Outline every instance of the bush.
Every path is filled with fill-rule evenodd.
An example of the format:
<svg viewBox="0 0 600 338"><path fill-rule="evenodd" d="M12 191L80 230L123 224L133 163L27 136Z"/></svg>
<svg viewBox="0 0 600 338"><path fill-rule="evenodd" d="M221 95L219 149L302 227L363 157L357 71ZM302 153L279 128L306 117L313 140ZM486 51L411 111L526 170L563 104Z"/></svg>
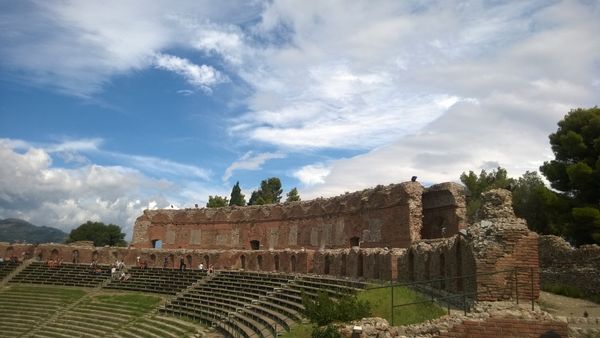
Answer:
<svg viewBox="0 0 600 338"><path fill-rule="evenodd" d="M305 295L303 295L303 304L305 308L304 314L314 323L320 326L327 325L335 321L342 321L344 322L369 316L371 307L369 302L364 300L359 300L354 296L347 295L339 299L337 302L333 300L325 293L319 293L316 299L312 300Z"/></svg>
<svg viewBox="0 0 600 338"><path fill-rule="evenodd" d="M341 335L337 329L332 324L328 324L327 326L320 327L316 327L313 329L311 337L314 338L341 338Z"/></svg>

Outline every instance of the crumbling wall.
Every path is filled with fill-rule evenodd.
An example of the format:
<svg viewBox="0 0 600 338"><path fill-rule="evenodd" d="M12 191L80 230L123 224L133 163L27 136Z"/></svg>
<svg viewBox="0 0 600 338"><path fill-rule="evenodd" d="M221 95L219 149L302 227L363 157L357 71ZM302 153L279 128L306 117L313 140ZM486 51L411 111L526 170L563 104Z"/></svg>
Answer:
<svg viewBox="0 0 600 338"><path fill-rule="evenodd" d="M134 228L133 243L136 247L148 248L153 247L153 241L162 240L162 248L215 249L251 249L251 241L257 241L258 249L265 250L290 248L323 249L348 248L355 242L359 242L360 247L407 247L412 242L420 239L422 223L422 207L421 203L423 188L417 181L378 187L331 198L272 205L174 210L147 210L137 220Z"/></svg>
<svg viewBox="0 0 600 338"><path fill-rule="evenodd" d="M429 239L447 237L457 234L459 230L467 227L466 216L466 203L464 191L465 188L461 185L456 183L449 182L434 185L424 190L422 198L423 212L423 224L420 236L424 239Z"/></svg>
<svg viewBox="0 0 600 338"><path fill-rule="evenodd" d="M549 235L539 237L539 248L541 275L542 284L559 284L577 287L588 295L596 295L600 294L600 246L596 245L584 245L578 248L573 247L560 237Z"/></svg>

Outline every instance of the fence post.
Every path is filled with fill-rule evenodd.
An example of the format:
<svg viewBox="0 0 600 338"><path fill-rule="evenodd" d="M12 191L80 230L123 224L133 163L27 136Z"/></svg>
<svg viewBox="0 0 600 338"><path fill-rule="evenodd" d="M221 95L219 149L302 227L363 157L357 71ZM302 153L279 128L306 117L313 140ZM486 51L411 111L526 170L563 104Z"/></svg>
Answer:
<svg viewBox="0 0 600 338"><path fill-rule="evenodd" d="M534 268L532 267L530 267L530 277L531 295L531 299L532 311L534 311Z"/></svg>
<svg viewBox="0 0 600 338"><path fill-rule="evenodd" d="M391 299L391 326L394 326L394 285L393 280L390 280Z"/></svg>
<svg viewBox="0 0 600 338"><path fill-rule="evenodd" d="M515 285L516 301L517 305L519 304L519 300L518 283L518 268L515 268Z"/></svg>

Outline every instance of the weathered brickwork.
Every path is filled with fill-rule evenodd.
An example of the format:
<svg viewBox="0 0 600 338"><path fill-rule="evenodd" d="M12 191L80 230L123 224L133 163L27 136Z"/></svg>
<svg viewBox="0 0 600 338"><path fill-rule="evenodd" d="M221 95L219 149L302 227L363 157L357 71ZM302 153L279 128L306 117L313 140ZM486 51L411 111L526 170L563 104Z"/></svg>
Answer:
<svg viewBox="0 0 600 338"><path fill-rule="evenodd" d="M465 226L463 187L454 183L445 183L425 189L417 182L407 182L399 184L378 187L326 199L260 206L190 209L178 210L149 210L137 219L134 230L133 243L136 247L151 248L158 241L162 241L162 248L215 249L251 249L253 244L264 250L283 249L323 249L346 248L359 245L364 248L407 247L413 242L420 240L423 234L427 236L451 236Z"/></svg>
<svg viewBox="0 0 600 338"><path fill-rule="evenodd" d="M541 321L527 320L512 318L504 318L493 317L481 321L467 320L453 327L450 331L442 333L436 336L440 338L483 338L492 337L515 338L523 338L527 337L534 338L544 337L553 338L561 337L568 338L568 332L567 323L556 321Z"/></svg>
<svg viewBox="0 0 600 338"><path fill-rule="evenodd" d="M562 238L555 236L548 235L539 237L539 249L542 284L560 284L577 287L588 295L596 295L600 294L600 246L596 245L584 245L578 248L574 248Z"/></svg>

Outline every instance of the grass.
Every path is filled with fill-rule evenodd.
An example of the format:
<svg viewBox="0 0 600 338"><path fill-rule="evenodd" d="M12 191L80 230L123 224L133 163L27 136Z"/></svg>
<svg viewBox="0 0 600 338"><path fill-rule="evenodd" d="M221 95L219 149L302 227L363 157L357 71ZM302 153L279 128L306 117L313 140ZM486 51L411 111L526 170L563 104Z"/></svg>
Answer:
<svg viewBox="0 0 600 338"><path fill-rule="evenodd" d="M403 325L417 323L436 318L446 314L446 311L435 303L428 302L419 304L395 307L394 312L394 325ZM384 287L382 288L373 288L362 291L358 294L358 298L362 300L367 300L371 305L371 315L374 317L383 317L391 323L392 303L391 291L390 287ZM418 293L405 287L395 286L393 295L394 301L394 305L399 305L424 301L428 301L429 299Z"/></svg>
<svg viewBox="0 0 600 338"><path fill-rule="evenodd" d="M540 288L544 291L573 298L577 298L584 299L600 304L600 294L596 294L588 295L582 290L574 286L570 285L563 284L557 283L542 283Z"/></svg>
<svg viewBox="0 0 600 338"><path fill-rule="evenodd" d="M293 326L292 326L289 332L287 332L280 336L282 338L306 338L311 337L312 330L313 328L312 324L298 324Z"/></svg>

